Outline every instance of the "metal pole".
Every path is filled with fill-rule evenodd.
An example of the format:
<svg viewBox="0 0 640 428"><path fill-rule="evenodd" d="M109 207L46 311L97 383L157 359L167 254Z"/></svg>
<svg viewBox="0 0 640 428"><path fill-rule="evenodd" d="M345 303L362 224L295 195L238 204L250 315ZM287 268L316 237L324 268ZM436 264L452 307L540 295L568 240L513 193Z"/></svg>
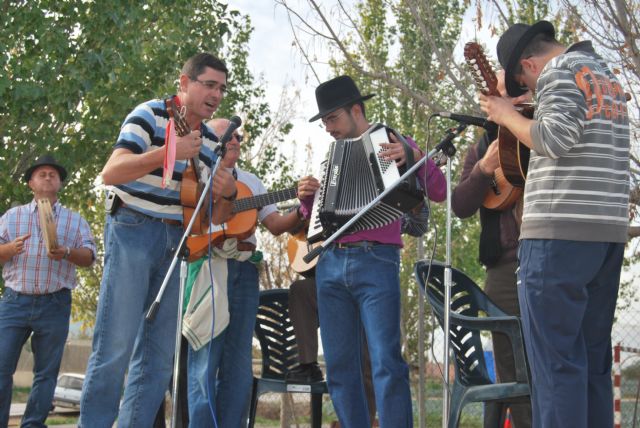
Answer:
<svg viewBox="0 0 640 428"><path fill-rule="evenodd" d="M418 301L419 318L418 331L419 372L418 397L418 404L419 428L426 428L426 399L425 395L426 385L426 373L425 350L425 324L424 320L425 314L425 300L420 294ZM423 238L419 237L417 244L417 259L422 260L424 256Z"/></svg>
<svg viewBox="0 0 640 428"><path fill-rule="evenodd" d="M449 387L450 383L449 368L449 353L450 347L449 339L450 317L451 283L452 274L451 269L451 176L452 162L450 157L447 158L446 179L447 186L446 211L446 257L444 274L445 286L444 306L445 308L443 329L445 334L444 339L444 354L443 358L444 370L443 400L442 419L442 427L446 428L448 424L449 406Z"/></svg>

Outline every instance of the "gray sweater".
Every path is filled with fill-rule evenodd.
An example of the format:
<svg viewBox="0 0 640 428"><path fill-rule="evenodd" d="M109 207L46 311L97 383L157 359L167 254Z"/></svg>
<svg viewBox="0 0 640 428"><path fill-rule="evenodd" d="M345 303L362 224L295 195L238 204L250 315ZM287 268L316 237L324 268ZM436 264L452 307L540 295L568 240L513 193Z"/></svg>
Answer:
<svg viewBox="0 0 640 428"><path fill-rule="evenodd" d="M629 172L629 123L624 91L607 65L593 50L590 42L581 42L571 46L567 51L547 63L537 82L537 102L532 130L533 145L525 188L524 213L520 239L553 239L604 242L626 242L628 226Z"/></svg>

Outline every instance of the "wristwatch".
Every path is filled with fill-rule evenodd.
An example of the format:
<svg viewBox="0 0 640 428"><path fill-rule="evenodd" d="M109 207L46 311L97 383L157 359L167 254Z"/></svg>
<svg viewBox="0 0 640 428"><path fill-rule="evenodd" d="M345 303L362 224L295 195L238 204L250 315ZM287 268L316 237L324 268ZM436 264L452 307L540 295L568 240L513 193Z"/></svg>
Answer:
<svg viewBox="0 0 640 428"><path fill-rule="evenodd" d="M63 254L63 259L68 259L68 257L69 257L71 253L71 249L70 247L66 247L66 250L64 256Z"/></svg>

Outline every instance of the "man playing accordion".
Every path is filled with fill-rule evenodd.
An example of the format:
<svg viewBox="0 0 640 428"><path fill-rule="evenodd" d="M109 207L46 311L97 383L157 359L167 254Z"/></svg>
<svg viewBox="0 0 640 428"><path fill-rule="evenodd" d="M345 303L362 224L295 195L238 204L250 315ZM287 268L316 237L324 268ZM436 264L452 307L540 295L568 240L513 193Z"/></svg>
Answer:
<svg viewBox="0 0 640 428"><path fill-rule="evenodd" d="M412 427L412 414L408 367L401 354L400 331L400 285L399 274L401 241L401 220L397 220L383 226L345 234L332 243L321 253L316 269L319 314L321 335L327 369L327 381L334 406L342 426L371 426L363 384L361 365L361 352L362 334L366 335L371 361L376 402L378 410L380 426ZM336 140L357 138L370 129L371 125L365 115L364 101L375 95L362 96L350 76L340 76L318 85L316 95L319 112L310 121L321 119L326 131ZM428 160L416 173L429 199L442 202L446 195L445 178L432 161ZM321 183L313 177L305 177L299 184L299 197L302 202L301 211L305 217L310 218L314 195ZM408 160L405 146L395 134L389 132L389 143L382 144L385 159L401 166ZM424 155L411 140L411 152L416 160Z"/></svg>

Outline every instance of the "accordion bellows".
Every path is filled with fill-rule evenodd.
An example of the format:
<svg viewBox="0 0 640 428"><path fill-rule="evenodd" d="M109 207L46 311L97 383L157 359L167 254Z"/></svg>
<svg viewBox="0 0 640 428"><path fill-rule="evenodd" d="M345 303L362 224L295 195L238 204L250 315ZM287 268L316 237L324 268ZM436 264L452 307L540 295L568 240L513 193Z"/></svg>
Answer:
<svg viewBox="0 0 640 428"><path fill-rule="evenodd" d="M384 143L389 143L388 133L393 132L402 143L407 151L412 150L401 135L381 124L374 124L358 138L338 140L331 143L321 178L321 186L315 196L307 240L311 243L326 239L387 188L395 183L406 169L413 165L413 156L407 156L407 162L399 169L395 163L381 158L381 154L385 149L380 146ZM418 205L423 199L423 194L413 173L353 224L346 233L376 228L386 225L400 218L403 214Z"/></svg>

